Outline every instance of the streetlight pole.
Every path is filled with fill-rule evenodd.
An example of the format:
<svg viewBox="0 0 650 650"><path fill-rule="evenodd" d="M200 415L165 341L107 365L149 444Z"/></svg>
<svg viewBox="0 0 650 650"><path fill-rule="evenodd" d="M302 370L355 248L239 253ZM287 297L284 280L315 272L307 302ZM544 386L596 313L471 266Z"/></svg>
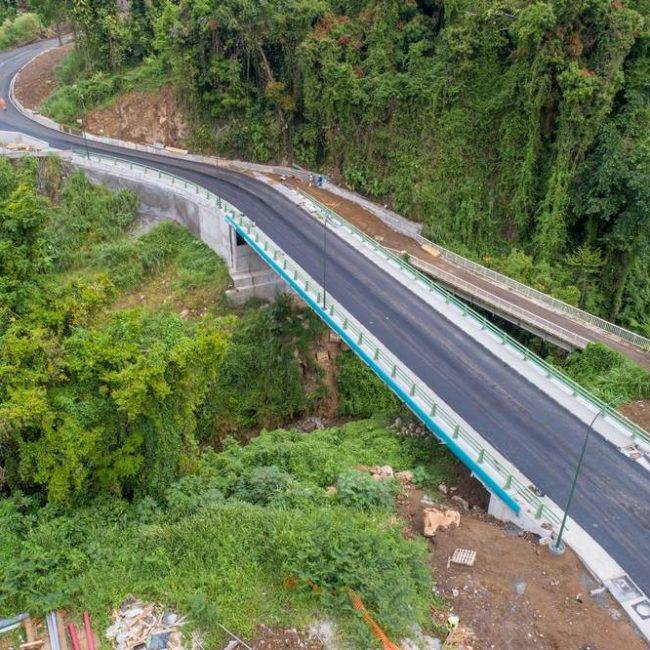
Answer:
<svg viewBox="0 0 650 650"><path fill-rule="evenodd" d="M565 551L566 546L562 539L569 511L571 505L582 464L585 454L589 438L596 420L602 415L604 409L600 409L592 420L587 429L576 468L568 498L560 528L557 540L548 546L552 554L559 555Z"/></svg>
<svg viewBox="0 0 650 650"><path fill-rule="evenodd" d="M323 310L326 311L326 281L327 259L327 234L328 216L326 211L324 211L323 224Z"/></svg>
<svg viewBox="0 0 650 650"><path fill-rule="evenodd" d="M81 126L82 136L86 152L87 159L90 159L88 144L86 136L86 132L83 117L77 119L77 123ZM85 116L86 112L85 102L80 95L80 99L82 106L82 115Z"/></svg>

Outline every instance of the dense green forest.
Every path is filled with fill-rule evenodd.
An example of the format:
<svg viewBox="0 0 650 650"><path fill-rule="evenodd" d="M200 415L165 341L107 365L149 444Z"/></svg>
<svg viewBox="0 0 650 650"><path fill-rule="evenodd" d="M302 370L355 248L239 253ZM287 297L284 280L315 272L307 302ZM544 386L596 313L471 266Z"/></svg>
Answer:
<svg viewBox="0 0 650 650"><path fill-rule="evenodd" d="M647 334L650 327L649 243L650 239L650 37L648 0L471 0L163 0L133 0L125 12L112 0L70 0L55 5L59 14L73 18L78 50L65 69L83 74L79 87L64 89L68 101L80 100L90 106L120 89L124 69L139 69L142 77L176 81L195 119L191 147L264 161L289 159L344 180L350 187L383 200L410 217L424 222L426 235L543 290Z"/></svg>

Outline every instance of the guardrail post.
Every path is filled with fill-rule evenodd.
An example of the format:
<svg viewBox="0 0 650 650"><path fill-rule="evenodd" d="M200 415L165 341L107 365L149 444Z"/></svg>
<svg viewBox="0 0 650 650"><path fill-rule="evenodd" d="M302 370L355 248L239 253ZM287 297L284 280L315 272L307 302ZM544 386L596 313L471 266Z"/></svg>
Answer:
<svg viewBox="0 0 650 650"><path fill-rule="evenodd" d="M343 324L343 328L344 330L347 329L348 325L348 320L349 319L345 318Z"/></svg>
<svg viewBox="0 0 650 650"><path fill-rule="evenodd" d="M454 428L453 437L455 439L457 439L459 435L460 431L460 425L456 424Z"/></svg>
<svg viewBox="0 0 650 650"><path fill-rule="evenodd" d="M508 490L509 489L511 488L513 478L512 475L509 474L504 485L504 489Z"/></svg>
<svg viewBox="0 0 650 650"><path fill-rule="evenodd" d="M483 462L485 453L485 449L483 447L479 452L477 459L477 461L479 464Z"/></svg>
<svg viewBox="0 0 650 650"><path fill-rule="evenodd" d="M391 372L391 377L394 378L395 378L396 374L396 366L394 363Z"/></svg>
<svg viewBox="0 0 650 650"><path fill-rule="evenodd" d="M309 290L309 282L307 281L305 281L305 292L308 292Z"/></svg>
<svg viewBox="0 0 650 650"><path fill-rule="evenodd" d="M543 503L540 503L537 508L535 515L536 520L537 519L541 518L543 513L544 505Z"/></svg>
<svg viewBox="0 0 650 650"><path fill-rule="evenodd" d="M431 417L435 417L437 409L437 405L434 403L430 411L430 415Z"/></svg>
<svg viewBox="0 0 650 650"><path fill-rule="evenodd" d="M358 338L358 345L362 345L363 343L363 334L364 333L360 332Z"/></svg>
<svg viewBox="0 0 650 650"><path fill-rule="evenodd" d="M375 349L374 355L374 359L375 361L378 360L379 356L379 349L377 346Z"/></svg>

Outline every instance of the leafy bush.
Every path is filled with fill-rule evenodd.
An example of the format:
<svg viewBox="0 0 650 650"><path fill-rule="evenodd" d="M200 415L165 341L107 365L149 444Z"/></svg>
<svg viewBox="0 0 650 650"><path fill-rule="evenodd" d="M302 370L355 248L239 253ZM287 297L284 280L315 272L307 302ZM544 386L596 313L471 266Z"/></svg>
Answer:
<svg viewBox="0 0 650 650"><path fill-rule="evenodd" d="M582 351L577 351L569 355L562 365L563 370L573 379L606 402L615 406L639 399L645 399L650 398L650 373L617 352L600 343L591 343Z"/></svg>
<svg viewBox="0 0 650 650"><path fill-rule="evenodd" d="M243 500L256 505L267 505L276 497L288 491L294 484L293 478L287 473L273 466L268 467L256 467L252 471L241 476L234 488L233 495Z"/></svg>
<svg viewBox="0 0 650 650"><path fill-rule="evenodd" d="M339 402L339 413L343 415L367 417L379 412L394 412L402 410L403 406L397 398L374 373L370 370L350 351L342 352L337 358L336 380Z"/></svg>
<svg viewBox="0 0 650 650"><path fill-rule="evenodd" d="M127 593L172 605L190 616L190 625L200 627L209 634L208 647L218 647L222 634L218 622L247 638L259 623L300 627L318 609L335 618L354 647L373 648L376 642L351 608L348 589L356 590L379 623L394 637L409 632L412 625L430 626L429 608L433 605L430 574L424 544L402 539L400 525L391 524L384 506L391 495L368 498L368 491L355 476L351 506L333 504L316 489L309 468L318 466L329 456L328 466L342 476L359 462L411 467L426 447L426 441L400 441L375 419L308 435L282 431L265 433L244 448L230 443L224 452L208 454L200 463L199 474L185 477L167 489L163 500L141 499L131 504L114 497L71 511L56 507L39 508L34 500L17 496L0 501L0 607L4 612L28 609L36 615L56 607L88 608L100 625ZM284 459L284 464L269 465L269 459ZM359 512L363 504L370 504L370 512Z"/></svg>
<svg viewBox="0 0 650 650"><path fill-rule="evenodd" d="M315 315L304 309L295 309L289 296L281 295L271 305L247 310L233 333L231 346L224 359L210 398L210 412L205 414L204 430L224 435L256 426L276 426L302 414L319 396L318 388L310 395L306 394L302 365L308 366L315 375L318 371L308 351L310 342L322 331L322 325Z"/></svg>
<svg viewBox="0 0 650 650"><path fill-rule="evenodd" d="M397 484L391 480L376 480L368 473L352 470L344 473L339 476L336 483L336 501L345 506L360 510L366 510L374 508L389 509L393 503L393 496L397 489Z"/></svg>
<svg viewBox="0 0 650 650"><path fill-rule="evenodd" d="M2 50L32 42L40 37L44 34L43 26L38 16L34 13L21 13L13 18L9 17L4 20L0 26L0 50Z"/></svg>

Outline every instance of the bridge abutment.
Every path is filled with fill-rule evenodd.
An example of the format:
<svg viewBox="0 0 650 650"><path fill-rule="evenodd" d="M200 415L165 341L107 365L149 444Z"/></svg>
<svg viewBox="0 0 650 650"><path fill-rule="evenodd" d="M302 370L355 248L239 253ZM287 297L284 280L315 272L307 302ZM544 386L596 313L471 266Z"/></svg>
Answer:
<svg viewBox="0 0 650 650"><path fill-rule="evenodd" d="M115 190L127 188L133 191L139 199L139 212L156 221L172 220L186 228L217 253L226 264L234 285L225 293L231 304L240 305L253 298L270 300L279 293L286 290L286 285L278 276L259 256L227 223L224 217L225 212L198 197L192 197L191 192L179 193L178 188L170 186L165 180L158 185L149 179L138 178L137 174L124 174L123 170L106 168L81 158L73 162L74 166L82 167L90 180Z"/></svg>

